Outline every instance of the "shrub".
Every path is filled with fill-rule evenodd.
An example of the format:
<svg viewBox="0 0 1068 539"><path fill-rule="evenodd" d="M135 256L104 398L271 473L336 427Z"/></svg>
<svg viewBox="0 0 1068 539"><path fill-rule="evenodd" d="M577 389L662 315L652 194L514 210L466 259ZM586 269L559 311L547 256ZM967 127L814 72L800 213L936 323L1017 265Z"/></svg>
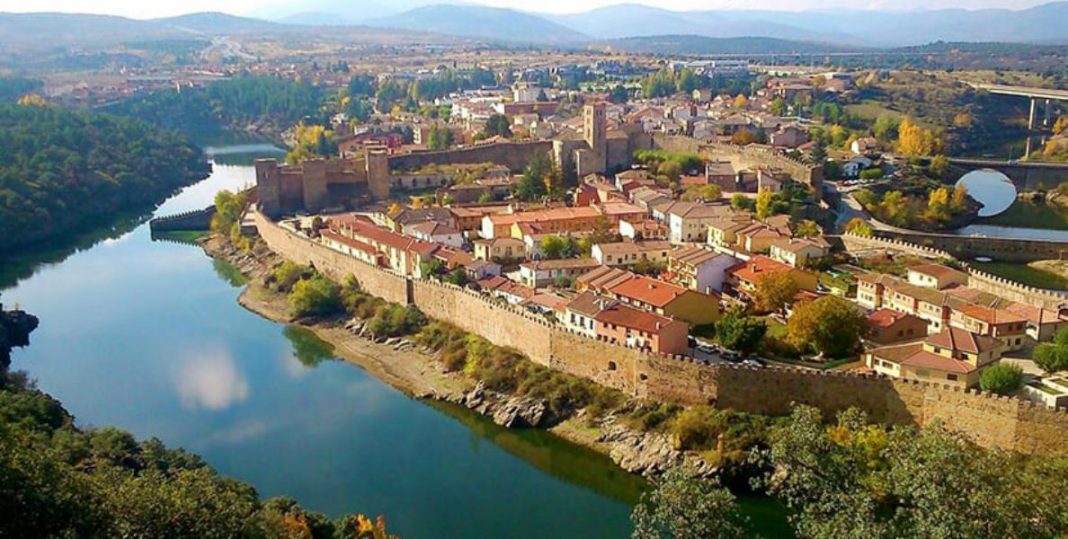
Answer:
<svg viewBox="0 0 1068 539"><path fill-rule="evenodd" d="M718 450L720 437L723 439L723 453L715 455L720 462L742 462L750 448L767 440L770 424L769 419L765 416L754 415L728 410L718 410L709 406L696 406L680 412L671 422L669 429L678 448L684 450L696 450L701 451Z"/></svg>
<svg viewBox="0 0 1068 539"><path fill-rule="evenodd" d="M1023 373L1021 367L1015 364L1001 362L987 368L980 374L980 385L983 390L988 391L1002 395L1008 395L1014 392L1021 386L1023 379Z"/></svg>
<svg viewBox="0 0 1068 539"><path fill-rule="evenodd" d="M633 428L640 430L654 430L666 424L682 410L681 406L671 403L655 403L647 402L641 404L636 408L624 417L624 422Z"/></svg>
<svg viewBox="0 0 1068 539"><path fill-rule="evenodd" d="M312 275L312 271L309 267L299 265L289 261L285 261L271 272L267 278L267 284L274 290L282 293L286 293L290 292L295 284L299 281Z"/></svg>
<svg viewBox="0 0 1068 539"><path fill-rule="evenodd" d="M295 284L288 298L291 314L295 316L327 315L338 311L341 307L340 297L338 287L327 279L319 275L315 275L308 279L302 279Z"/></svg>

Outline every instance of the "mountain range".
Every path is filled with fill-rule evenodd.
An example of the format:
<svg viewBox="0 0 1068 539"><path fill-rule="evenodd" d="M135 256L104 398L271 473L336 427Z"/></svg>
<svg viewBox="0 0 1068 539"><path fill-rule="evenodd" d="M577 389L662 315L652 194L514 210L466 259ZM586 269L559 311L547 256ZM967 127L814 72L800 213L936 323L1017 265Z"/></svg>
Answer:
<svg viewBox="0 0 1068 539"><path fill-rule="evenodd" d="M0 13L0 50L22 50L126 43L134 41L255 33L346 35L367 40L380 35L399 36L417 34L427 39L455 39L582 48L589 46L641 52L696 54L727 49L745 53L751 45L765 52L813 52L813 43L820 50L887 48L921 45L938 41L1068 44L1068 0L1017 10L993 9L972 10L952 9L923 11L821 10L795 12L743 10L675 11L633 3L617 4L577 14L548 14L467 4L428 4L423 0L365 0L358 3L344 0L307 0L295 8L258 12L242 17L218 13L199 13L154 20L136 20L113 16L48 13ZM736 38L763 38L758 41Z"/></svg>

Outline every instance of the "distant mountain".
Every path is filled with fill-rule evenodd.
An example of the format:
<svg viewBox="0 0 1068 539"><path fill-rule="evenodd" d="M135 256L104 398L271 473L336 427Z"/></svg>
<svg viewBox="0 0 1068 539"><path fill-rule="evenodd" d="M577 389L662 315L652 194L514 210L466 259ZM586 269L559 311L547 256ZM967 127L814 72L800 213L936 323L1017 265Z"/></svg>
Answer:
<svg viewBox="0 0 1068 539"><path fill-rule="evenodd" d="M249 15L257 18L290 24L334 26L360 22L370 19L387 17L435 2L420 0L360 0L355 2L351 0L304 0L300 2L291 2L290 5L282 4L253 11Z"/></svg>
<svg viewBox="0 0 1068 539"><path fill-rule="evenodd" d="M131 41L188 37L190 33L148 21L135 20L114 16L56 13L0 13L0 49L27 50L47 50L66 47L109 46Z"/></svg>
<svg viewBox="0 0 1068 539"><path fill-rule="evenodd" d="M544 16L576 31L601 39L611 39L640 36L688 34L713 37L765 36L783 39L890 47L916 45L937 41L990 42L1068 43L1068 2L1055 2L1021 10L992 9L974 10L950 9L923 11L843 10L778 11L728 10L678 12L636 4L619 4L577 14Z"/></svg>
<svg viewBox="0 0 1068 539"><path fill-rule="evenodd" d="M339 15L323 12L301 12L275 19L279 23L292 25L315 26L344 26L356 24L356 21L344 17Z"/></svg>
<svg viewBox="0 0 1068 539"><path fill-rule="evenodd" d="M363 23L372 26L413 30L466 37L513 42L552 44L577 43L588 40L588 36L536 15L510 9L476 6L440 4L418 8L389 17L368 20Z"/></svg>
<svg viewBox="0 0 1068 539"><path fill-rule="evenodd" d="M602 39L615 39L631 37L692 35L719 38L746 37L771 37L790 40L836 41L853 43L860 40L847 34L837 35L832 31L812 31L785 23L756 20L736 20L726 11L702 11L680 12L638 4L617 4L582 13L565 15L545 15L550 19L579 32Z"/></svg>
<svg viewBox="0 0 1068 539"><path fill-rule="evenodd" d="M199 12L173 17L157 19L151 21L161 25L187 31L212 35L217 34L240 33L256 31L267 31L279 29L280 24L258 19L237 16L216 12Z"/></svg>
<svg viewBox="0 0 1068 539"><path fill-rule="evenodd" d="M802 54L858 51L858 47L846 47L830 44L796 41L764 37L747 37L715 38L693 35L665 35L655 36L632 37L606 41L600 44L614 51L671 55L760 54Z"/></svg>

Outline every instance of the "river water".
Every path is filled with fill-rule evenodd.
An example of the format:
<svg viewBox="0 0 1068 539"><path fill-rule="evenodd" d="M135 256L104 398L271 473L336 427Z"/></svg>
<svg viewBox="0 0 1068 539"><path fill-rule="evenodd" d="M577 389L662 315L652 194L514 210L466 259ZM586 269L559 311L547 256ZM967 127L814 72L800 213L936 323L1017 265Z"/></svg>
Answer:
<svg viewBox="0 0 1068 539"><path fill-rule="evenodd" d="M335 361L329 347L309 333L273 323L243 309L236 303L241 276L206 257L197 246L151 240L148 225L131 218L108 230L71 241L70 245L3 262L0 281L4 304L19 305L42 319L29 347L15 352L13 368L25 370L72 412L81 426L113 425L199 453L220 472L253 484L262 496L290 495L309 508L334 516L353 511L385 515L392 531L406 538L467 537L624 537L630 532L629 513L645 484L601 456L540 431L507 431L467 411L410 399L350 364ZM216 165L213 176L166 201L155 213L167 214L206 206L219 189L239 189L255 178L251 167Z"/></svg>
<svg viewBox="0 0 1068 539"><path fill-rule="evenodd" d="M335 517L350 511L386 516L391 531L405 538L558 538L627 537L630 532L629 512L648 484L614 466L608 458L539 430L506 430L463 408L411 399L353 365L336 360L330 346L306 331L271 322L243 309L235 301L243 285L241 275L229 266L209 259L198 247L176 242L152 241L145 215L126 215L107 226L19 257L0 259L0 294L5 305L18 305L42 319L29 348L15 350L13 368L29 372L42 389L59 399L83 427L112 425L198 453L221 473L251 483L262 496L291 495L306 507ZM254 181L253 157L278 155L271 146L218 148L212 176L168 199L153 214L164 215L205 207L220 189L239 190ZM743 497L742 508L765 537L789 534L782 507L767 498Z"/></svg>

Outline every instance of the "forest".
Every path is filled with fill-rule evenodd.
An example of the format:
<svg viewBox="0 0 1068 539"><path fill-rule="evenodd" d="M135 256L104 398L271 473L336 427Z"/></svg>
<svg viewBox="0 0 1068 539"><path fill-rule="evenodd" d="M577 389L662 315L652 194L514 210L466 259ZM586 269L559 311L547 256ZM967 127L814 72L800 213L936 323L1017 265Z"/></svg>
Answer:
<svg viewBox="0 0 1068 539"><path fill-rule="evenodd" d="M269 76L244 76L195 88L183 88L180 92L162 91L124 101L108 108L107 112L133 117L192 135L221 130L252 130L267 134L276 134L307 118L318 124L324 94L320 87L301 81L291 81Z"/></svg>
<svg viewBox="0 0 1068 539"><path fill-rule="evenodd" d="M13 103L20 97L26 94L38 91L43 83L39 80L7 76L0 76L0 103Z"/></svg>
<svg viewBox="0 0 1068 539"><path fill-rule="evenodd" d="M182 135L133 119L86 111L74 111L47 105L13 105L0 105L0 252L76 231L87 224L99 223L120 211L141 209L156 203L175 190L206 176L210 169L201 152Z"/></svg>

